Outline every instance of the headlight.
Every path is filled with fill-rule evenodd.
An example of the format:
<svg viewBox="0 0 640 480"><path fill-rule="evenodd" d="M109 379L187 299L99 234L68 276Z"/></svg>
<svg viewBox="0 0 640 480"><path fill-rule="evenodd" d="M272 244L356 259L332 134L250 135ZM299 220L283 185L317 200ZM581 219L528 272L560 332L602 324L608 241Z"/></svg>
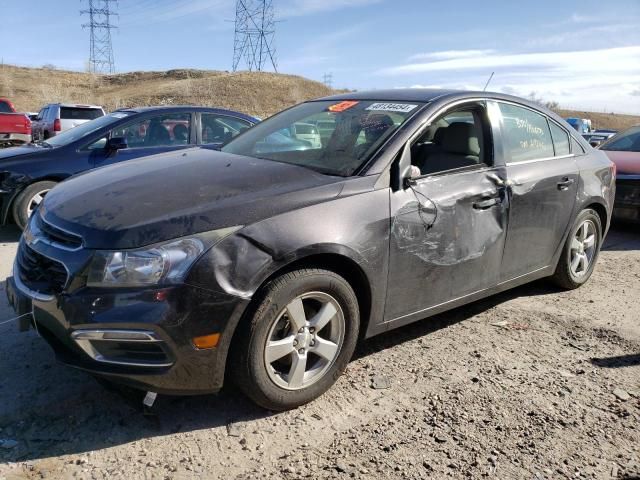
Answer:
<svg viewBox="0 0 640 480"><path fill-rule="evenodd" d="M242 227L238 226L222 229L204 234L199 238L186 238L141 249L117 251L98 251L94 254L88 273L87 286L94 287L129 287L168 284L174 284L182 282L193 264L206 249Z"/></svg>

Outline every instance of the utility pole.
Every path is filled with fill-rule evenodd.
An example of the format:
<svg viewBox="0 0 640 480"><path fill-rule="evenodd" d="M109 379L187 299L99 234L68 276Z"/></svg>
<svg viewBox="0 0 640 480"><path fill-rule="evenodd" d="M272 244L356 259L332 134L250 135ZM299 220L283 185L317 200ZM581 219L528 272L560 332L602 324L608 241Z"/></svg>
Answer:
<svg viewBox="0 0 640 480"><path fill-rule="evenodd" d="M325 73L323 76L323 81L324 85L330 89L332 89L333 83L333 76L332 72L328 72L330 73Z"/></svg>
<svg viewBox="0 0 640 480"><path fill-rule="evenodd" d="M112 4L117 5L117 0L86 0L89 8L80 11L81 15L88 15L90 21L82 25L83 28L89 28L90 34L90 45L89 68L92 73L100 73L111 74L115 73L115 67L111 36L111 30L117 27L112 24L112 17L118 15L113 8Z"/></svg>
<svg viewBox="0 0 640 480"><path fill-rule="evenodd" d="M276 73L277 71L277 63L274 44L275 30L274 10L272 0L236 0L235 32L234 37L234 50L232 70L236 72L244 59L246 69L250 71L263 71L266 64L270 63Z"/></svg>

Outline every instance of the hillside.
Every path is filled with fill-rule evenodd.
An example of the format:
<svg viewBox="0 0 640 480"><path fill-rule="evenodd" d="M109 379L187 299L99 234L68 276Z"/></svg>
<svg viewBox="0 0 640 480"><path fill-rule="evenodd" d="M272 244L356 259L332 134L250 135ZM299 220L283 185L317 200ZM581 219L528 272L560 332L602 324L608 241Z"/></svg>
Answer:
<svg viewBox="0 0 640 480"><path fill-rule="evenodd" d="M56 102L91 103L103 105L109 110L125 107L170 104L194 104L229 108L265 118L287 107L305 100L329 95L333 91L320 83L297 76L271 73L229 72L180 69L161 72L135 72L106 76L98 76L87 73L40 68L28 68L3 65L0 69L0 96L8 96L19 111L38 111L45 103ZM565 117L591 118L595 127L621 129L640 123L640 116L558 110L559 114Z"/></svg>
<svg viewBox="0 0 640 480"><path fill-rule="evenodd" d="M297 76L270 73L228 72L193 70L172 70L164 72L135 72L106 76L98 76L86 73L37 68L26 68L3 65L0 69L0 96L9 97L19 111L38 111L45 103L60 102L87 103L104 105L108 110L134 106L177 104L195 104L233 109L264 118L296 103L309 99L328 95L333 92L323 84Z"/></svg>

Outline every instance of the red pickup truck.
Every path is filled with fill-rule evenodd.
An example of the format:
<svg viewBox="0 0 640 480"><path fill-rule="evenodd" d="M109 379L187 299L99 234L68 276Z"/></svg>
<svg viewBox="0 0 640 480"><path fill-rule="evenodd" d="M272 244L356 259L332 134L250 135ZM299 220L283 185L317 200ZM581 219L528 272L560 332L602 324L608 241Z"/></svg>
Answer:
<svg viewBox="0 0 640 480"><path fill-rule="evenodd" d="M16 113L15 109L11 102L5 98L0 98L0 148L4 147L17 145L31 142L31 120L24 114L20 113Z"/></svg>

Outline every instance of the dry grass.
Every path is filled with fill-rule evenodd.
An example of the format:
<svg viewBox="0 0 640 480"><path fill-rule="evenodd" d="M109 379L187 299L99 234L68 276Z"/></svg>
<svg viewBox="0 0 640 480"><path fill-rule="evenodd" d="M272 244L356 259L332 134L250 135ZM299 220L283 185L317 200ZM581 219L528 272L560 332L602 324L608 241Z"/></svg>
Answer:
<svg viewBox="0 0 640 480"><path fill-rule="evenodd" d="M136 72L107 76L97 76L87 73L17 67L4 65L0 70L0 96L8 96L19 111L38 111L45 103L56 102L91 103L103 105L109 110L130 106L194 104L234 109L264 118L296 103L309 99L328 95L334 92L322 84L297 76L268 73L228 72L189 70L172 70L164 72Z"/></svg>
<svg viewBox="0 0 640 480"><path fill-rule="evenodd" d="M270 73L228 72L193 70L173 70L161 72L134 72L108 76L97 76L87 73L37 68L28 68L5 65L0 68L0 95L9 97L19 111L38 111L45 103L56 102L87 103L104 105L108 110L134 106L178 104L193 104L228 108L265 118L287 107L305 100L331 94L332 90L320 83L297 76ZM607 128L622 129L640 123L640 116L558 110L563 117L591 118L595 128Z"/></svg>

